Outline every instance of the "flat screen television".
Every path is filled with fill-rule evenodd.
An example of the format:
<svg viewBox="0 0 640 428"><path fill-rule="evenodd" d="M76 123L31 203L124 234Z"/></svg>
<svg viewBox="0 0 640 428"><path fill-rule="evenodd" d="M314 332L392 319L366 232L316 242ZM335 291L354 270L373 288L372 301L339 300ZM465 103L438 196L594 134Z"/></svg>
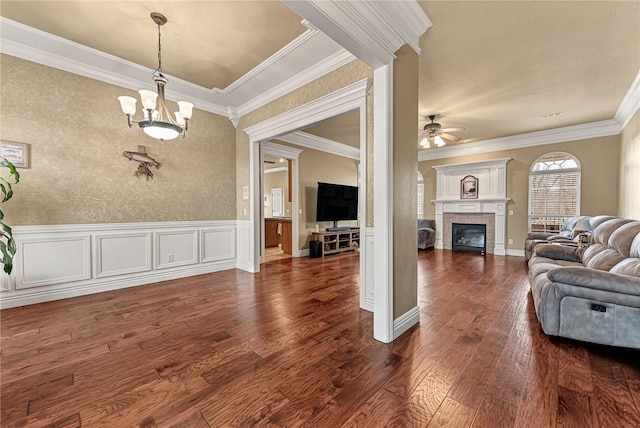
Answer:
<svg viewBox="0 0 640 428"><path fill-rule="evenodd" d="M318 182L316 221L332 221L334 225L333 229L337 228L337 222L343 220L357 220L358 216L358 187L345 185Z"/></svg>

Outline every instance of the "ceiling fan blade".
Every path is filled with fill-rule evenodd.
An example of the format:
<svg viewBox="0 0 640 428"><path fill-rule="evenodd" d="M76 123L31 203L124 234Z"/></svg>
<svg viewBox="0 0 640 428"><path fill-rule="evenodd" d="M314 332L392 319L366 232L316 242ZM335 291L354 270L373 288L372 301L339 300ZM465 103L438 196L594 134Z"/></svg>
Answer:
<svg viewBox="0 0 640 428"><path fill-rule="evenodd" d="M453 142L457 142L461 141L461 138L443 132L443 133L440 134L441 137L451 141Z"/></svg>
<svg viewBox="0 0 640 428"><path fill-rule="evenodd" d="M466 128L462 127L453 127L449 128L443 128L442 131L445 132L451 132L466 131Z"/></svg>
<svg viewBox="0 0 640 428"><path fill-rule="evenodd" d="M277 162L273 161L265 160L262 162L270 164L274 164Z"/></svg>

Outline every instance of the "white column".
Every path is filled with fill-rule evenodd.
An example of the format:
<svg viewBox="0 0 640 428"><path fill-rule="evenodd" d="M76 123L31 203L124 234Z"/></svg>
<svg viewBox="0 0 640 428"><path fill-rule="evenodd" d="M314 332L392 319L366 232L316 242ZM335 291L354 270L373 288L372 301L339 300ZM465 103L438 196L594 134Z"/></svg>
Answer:
<svg viewBox="0 0 640 428"><path fill-rule="evenodd" d="M373 149L374 179L374 239L375 245L374 258L374 338L384 343L390 343L393 339L393 137L393 65L389 64L374 70L374 145Z"/></svg>

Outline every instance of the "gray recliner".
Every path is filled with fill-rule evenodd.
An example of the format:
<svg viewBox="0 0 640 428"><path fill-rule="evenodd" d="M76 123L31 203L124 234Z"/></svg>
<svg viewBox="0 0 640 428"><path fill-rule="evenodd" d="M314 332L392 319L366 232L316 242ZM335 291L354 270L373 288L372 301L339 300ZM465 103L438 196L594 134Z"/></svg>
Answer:
<svg viewBox="0 0 640 428"><path fill-rule="evenodd" d="M435 244L435 220L418 219L418 249L422 249L433 248Z"/></svg>

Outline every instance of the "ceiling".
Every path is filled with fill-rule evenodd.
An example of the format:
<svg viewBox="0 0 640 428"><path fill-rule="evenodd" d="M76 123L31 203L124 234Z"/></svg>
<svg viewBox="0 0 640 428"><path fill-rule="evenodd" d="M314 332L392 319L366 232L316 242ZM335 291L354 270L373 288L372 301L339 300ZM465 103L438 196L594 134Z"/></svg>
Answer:
<svg viewBox="0 0 640 428"><path fill-rule="evenodd" d="M465 140L478 141L591 122L613 118L640 67L640 1L577 1L555 2L542 1L444 2L420 1L421 6L434 24L420 39L421 54L419 60L419 118L421 127L426 123L428 114L437 114L443 127L465 127L468 131L451 133ZM562 114L546 118L540 116L554 113Z"/></svg>
<svg viewBox="0 0 640 428"><path fill-rule="evenodd" d="M304 129L304 132L344 144L356 148L360 148L360 112L358 110L327 120Z"/></svg>
<svg viewBox="0 0 640 428"><path fill-rule="evenodd" d="M225 88L258 65L306 30L297 14L279 1L13 1L3 0L0 15L29 26L153 69L157 68L157 27L150 17L151 12L160 12L169 20L161 29L163 72L210 89Z"/></svg>
<svg viewBox="0 0 640 428"><path fill-rule="evenodd" d="M452 133L464 139L460 144L609 119L613 118L640 67L640 1L510 1L442 1L418 1L434 25L420 38L419 117L421 128L430 114L436 114L443 127L465 127L468 131ZM156 27L149 17L150 12L157 11L166 15L169 21L162 29L163 69L168 74L207 88L225 88L304 32L300 17L278 1L40 1L2 1L0 15L19 22L151 68L156 68ZM305 130L357 147L358 119L345 117ZM561 113L544 119L540 116Z"/></svg>

